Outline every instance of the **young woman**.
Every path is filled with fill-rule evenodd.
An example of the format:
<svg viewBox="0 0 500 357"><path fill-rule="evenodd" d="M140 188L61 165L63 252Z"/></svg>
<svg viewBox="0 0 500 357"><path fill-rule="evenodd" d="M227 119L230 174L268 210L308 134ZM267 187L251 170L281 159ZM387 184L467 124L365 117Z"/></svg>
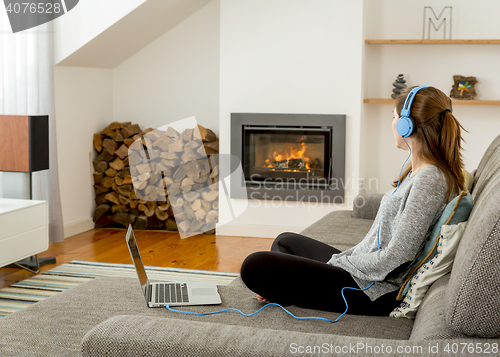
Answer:
<svg viewBox="0 0 500 357"><path fill-rule="evenodd" d="M408 93L397 99L392 125L397 148L410 151L411 161L392 185L397 188L387 192L382 199L377 215L371 228L363 240L355 246L342 252L326 244L295 233L282 233L275 240L269 252L257 252L247 257L241 268L241 277L248 288L258 294L257 298L262 301L342 313L346 307L341 292L345 286L357 289L344 289L344 295L349 305L348 314L387 315L400 303L395 298L406 276L408 268L416 257L448 202L464 189L463 164L461 152L461 125L451 113L451 100L444 93L434 87L423 87L409 93L413 98L410 109L414 124L413 133L404 139L398 132L397 127Z"/></svg>

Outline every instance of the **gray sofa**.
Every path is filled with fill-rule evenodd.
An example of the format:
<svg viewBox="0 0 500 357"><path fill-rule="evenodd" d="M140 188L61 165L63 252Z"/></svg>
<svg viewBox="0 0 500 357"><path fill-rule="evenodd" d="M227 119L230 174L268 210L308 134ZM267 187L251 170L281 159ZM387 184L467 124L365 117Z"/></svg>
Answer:
<svg viewBox="0 0 500 357"><path fill-rule="evenodd" d="M340 355L363 356L400 355L444 356L459 355L475 356L484 354L499 355L500 325L500 135L489 147L477 168L471 193L476 202L458 250L452 272L436 281L428 291L414 320L346 315L337 323L312 320L297 321L276 307L268 307L256 316L248 318L232 312L201 317L179 314L162 309L150 309L146 307L136 279L112 278L98 278L52 297L0 320L0 356L200 356L278 356L301 355ZM353 211L338 211L332 212L304 230L303 234L324 241L342 250L359 242L371 226L382 195L364 195L356 198ZM223 300L222 305L184 308L195 312L206 312L235 307L246 312L252 312L263 306L237 278L232 284L218 287ZM298 316L317 316L335 319L339 314L303 309L291 306L289 310Z"/></svg>

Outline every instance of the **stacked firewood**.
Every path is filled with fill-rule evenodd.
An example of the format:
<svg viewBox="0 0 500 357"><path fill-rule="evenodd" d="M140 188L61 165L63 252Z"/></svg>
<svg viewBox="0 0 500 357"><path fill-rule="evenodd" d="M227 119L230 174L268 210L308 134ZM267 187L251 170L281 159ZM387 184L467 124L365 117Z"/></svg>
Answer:
<svg viewBox="0 0 500 357"><path fill-rule="evenodd" d="M218 186L219 170L217 157L219 142L217 136L210 130L200 126L179 133L170 127L165 131L150 128L142 131L138 124L113 122L101 132L94 134L93 142L98 155L93 161L95 198L96 206L93 217L96 228L107 227L126 227L130 224L136 229L164 229L170 231L213 233L218 217Z"/></svg>

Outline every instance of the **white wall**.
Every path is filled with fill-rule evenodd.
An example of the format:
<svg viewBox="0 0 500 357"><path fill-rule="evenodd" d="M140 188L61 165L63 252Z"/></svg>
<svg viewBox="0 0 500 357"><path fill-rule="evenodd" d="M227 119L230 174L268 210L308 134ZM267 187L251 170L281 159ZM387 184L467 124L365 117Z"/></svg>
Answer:
<svg viewBox="0 0 500 357"><path fill-rule="evenodd" d="M399 73L404 74L408 86L419 85L433 85L449 95L453 84L453 75L475 76L478 80L476 87L478 100L498 100L500 96L498 65L500 50L499 45L365 45L365 55L364 98L389 98L392 91L392 84ZM391 127L393 104L364 104L363 137L361 152L365 178L378 178L380 188L369 190L373 192L385 192L390 188L390 184L398 175L400 168L407 156L405 152L395 149ZM422 39L423 13L424 6L429 6L429 2L422 0L407 1L395 0L365 0L365 35L367 39ZM500 28L496 19L497 15L500 11L500 2L493 0L487 0L471 2L464 0L452 1L436 0L431 3L437 12L445 6L453 6L452 39L500 39ZM466 169L470 171L476 168L489 143L500 133L500 122L498 118L498 106L471 106L455 105L453 109L456 117L469 133L464 133L464 160Z"/></svg>
<svg viewBox="0 0 500 357"><path fill-rule="evenodd" d="M187 117L196 116L198 123L218 133L219 127L219 1L212 1L166 33L125 61L113 70L113 98L114 120L138 123L144 129L148 127L158 127Z"/></svg>
<svg viewBox="0 0 500 357"><path fill-rule="evenodd" d="M396 74L404 73L410 84L424 83L434 85L449 93L453 74L474 75L480 79L477 88L481 99L500 99L497 65L498 46L416 46L364 45L364 38L421 38L422 10L428 3L421 0L358 0L349 2L341 0L214 0L112 70L56 67L56 101L57 109L59 160L64 221L67 231L88 224L93 209L91 173L88 156L92 149L92 134L101 130L113 120L138 122L143 127L156 127L194 115L199 123L214 130L221 137L221 152L229 154L230 112L308 113L347 114L347 137L346 178L357 184L359 178L378 180L378 185L366 186L367 192L386 192L407 155L395 148L391 128L392 106L387 104L362 104L365 97L389 97ZM263 201L251 201L247 212L218 230L222 234L273 237L284 230L299 231L332 210L349 208L358 190L357 185L348 185L346 192L346 204L309 206L288 202L286 206L273 206ZM141 3L145 0L111 0L106 2L109 11L96 14L90 10L103 5L96 0L86 0L56 21L56 58L60 61ZM488 144L500 131L497 106L456 106L453 111L469 132L465 134L465 160L467 169L474 169ZM500 38L500 30L494 17L500 11L500 3L494 0L475 2L457 0L452 3L454 10L453 38ZM435 0L432 5L438 8L450 4L443 0ZM231 200L234 205L242 204L241 200Z"/></svg>
<svg viewBox="0 0 500 357"><path fill-rule="evenodd" d="M346 144L346 177L356 180L359 176L359 128L361 108L361 67L363 16L362 1L318 0L313 2L306 0L256 0L252 1L232 0L221 0L220 102L220 124L221 152L230 153L230 114L234 112L343 114L347 115ZM272 204L268 201L250 201L249 206L241 216L218 229L219 234L274 237L284 229L299 231L330 211L347 207L358 192L357 186L346 188L346 205L322 204L316 207L294 202ZM243 205L244 201L232 199L232 205Z"/></svg>
<svg viewBox="0 0 500 357"><path fill-rule="evenodd" d="M64 229L66 237L94 228L91 218L94 209L93 182L92 174L94 170L90 158L93 153L93 134L102 130L113 120L112 93L112 70L68 67L59 67L55 66L55 94L58 152L59 177Z"/></svg>
<svg viewBox="0 0 500 357"><path fill-rule="evenodd" d="M55 60L56 64L83 46L134 9L147 0L81 0L75 7L66 14L54 20Z"/></svg>

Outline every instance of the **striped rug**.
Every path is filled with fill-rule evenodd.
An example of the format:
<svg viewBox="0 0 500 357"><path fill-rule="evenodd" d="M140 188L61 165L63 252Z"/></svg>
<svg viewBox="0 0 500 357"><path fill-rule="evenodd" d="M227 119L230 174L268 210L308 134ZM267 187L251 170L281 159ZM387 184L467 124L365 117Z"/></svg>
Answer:
<svg viewBox="0 0 500 357"><path fill-rule="evenodd" d="M51 296L97 277L108 276L137 278L136 272L132 264L117 264L74 260L43 273L0 290L0 318L25 308L35 303ZM226 285L238 277L238 273L182 269L146 266L146 270L149 279L155 280L180 281L212 281L219 285Z"/></svg>

